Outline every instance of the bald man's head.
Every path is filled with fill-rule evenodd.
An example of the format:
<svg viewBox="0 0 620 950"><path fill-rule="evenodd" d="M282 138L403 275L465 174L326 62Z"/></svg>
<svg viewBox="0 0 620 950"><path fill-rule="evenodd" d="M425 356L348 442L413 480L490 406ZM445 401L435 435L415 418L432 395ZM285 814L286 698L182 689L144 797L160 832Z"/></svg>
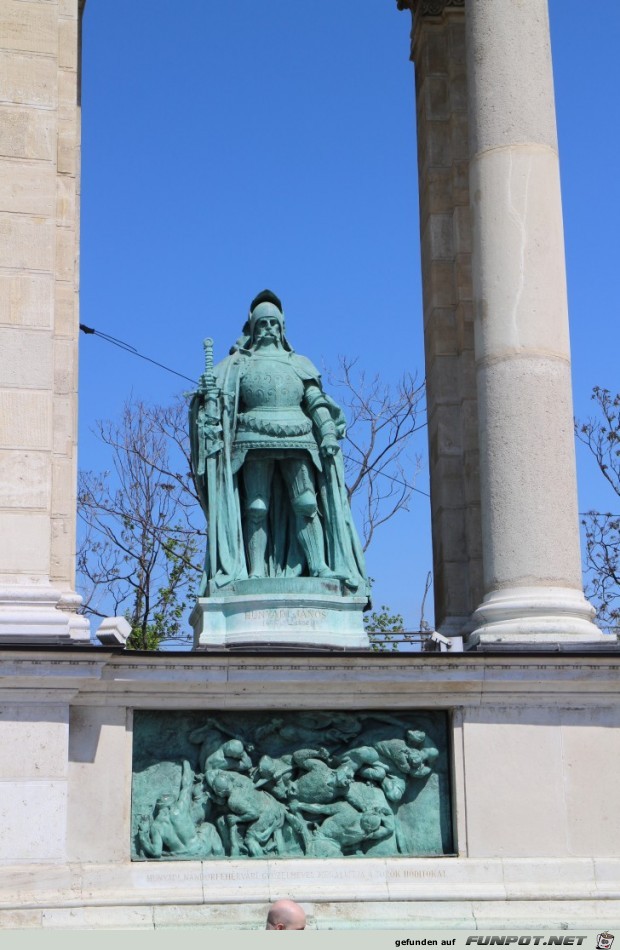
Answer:
<svg viewBox="0 0 620 950"><path fill-rule="evenodd" d="M278 900L271 905L268 913L266 927L267 930L301 930L305 929L306 923L306 916L304 911L300 905L291 900Z"/></svg>

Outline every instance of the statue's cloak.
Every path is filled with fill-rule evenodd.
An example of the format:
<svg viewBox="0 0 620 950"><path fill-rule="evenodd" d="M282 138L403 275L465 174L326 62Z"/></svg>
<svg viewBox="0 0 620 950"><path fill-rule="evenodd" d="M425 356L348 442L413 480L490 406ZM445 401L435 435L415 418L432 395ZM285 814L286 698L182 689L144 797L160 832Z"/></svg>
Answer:
<svg viewBox="0 0 620 950"><path fill-rule="evenodd" d="M200 502L208 522L209 549L199 592L201 596L248 576L242 524L243 484L238 458L233 459L233 447L239 409L240 383L244 370L252 356L247 349L239 347L215 367L217 397L198 391L193 395L189 409L191 460L192 472ZM342 452L323 458L318 449L322 437L314 425L314 448L307 453L313 464L319 513L325 535L327 564L338 576L345 578L350 589L367 594L369 590L362 548L352 518L346 490ZM294 518L287 490L276 466L269 509L267 559L267 577L295 577L304 574L305 559L296 535ZM289 350L286 354L290 366L304 383L313 382L322 390L320 373L310 360ZM338 438L344 438L346 425L342 411L330 397L324 394L325 403L336 426Z"/></svg>

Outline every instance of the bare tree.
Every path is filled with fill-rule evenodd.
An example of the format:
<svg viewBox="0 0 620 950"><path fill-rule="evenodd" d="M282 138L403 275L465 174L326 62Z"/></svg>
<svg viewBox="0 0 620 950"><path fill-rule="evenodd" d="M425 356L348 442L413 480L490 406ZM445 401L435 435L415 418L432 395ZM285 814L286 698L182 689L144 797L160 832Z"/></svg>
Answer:
<svg viewBox="0 0 620 950"><path fill-rule="evenodd" d="M419 455L410 457L408 453L413 435L426 424L421 408L424 400L424 384L418 383L414 375L406 372L393 387L376 375L369 378L365 371L356 369L357 361L340 356L338 373L328 373L329 383L339 391L347 420L347 438L343 447L348 496L350 501L355 497L362 516L363 548L367 550L377 529L402 510L407 510L414 488L413 482L421 464Z"/></svg>
<svg viewBox="0 0 620 950"><path fill-rule="evenodd" d="M149 406L142 402L126 403L120 423L105 421L96 423L96 435L110 449L111 471L103 473L80 472L78 495L78 511L82 527L78 555L78 576L85 599L83 611L98 616L124 612L132 626L130 646L141 649L157 648L162 641L184 638L183 621L201 577L207 532L190 471L186 398L178 397L171 406ZM349 498L362 498L364 549L368 547L377 528L407 506L412 493L411 474L405 472L405 452L414 433L421 427L417 417L423 390L410 375L404 376L393 391L376 377L368 381L364 373L354 373L354 362L341 359L338 386L349 422L347 442L343 443Z"/></svg>
<svg viewBox="0 0 620 950"><path fill-rule="evenodd" d="M99 616L123 612L133 627L129 645L141 649L156 648L162 640L181 639L185 636L182 621L202 567L200 553L204 544L205 531L198 514L184 436L186 409L180 400L171 407L148 406L141 402L125 404L120 424L99 421L96 428L99 439L110 448L112 469L107 473L80 472L78 491L78 511L82 526L81 541L78 552L78 575L85 593L84 612Z"/></svg>
<svg viewBox="0 0 620 950"><path fill-rule="evenodd" d="M586 575L588 582L587 594L597 607L598 621L602 627L620 631L620 513L620 414L620 394L613 395L609 390L594 386L591 398L596 404L596 415L583 422L576 421L575 426L576 437L589 449L600 471L611 487L617 498L617 513L590 511L582 516L586 545Z"/></svg>

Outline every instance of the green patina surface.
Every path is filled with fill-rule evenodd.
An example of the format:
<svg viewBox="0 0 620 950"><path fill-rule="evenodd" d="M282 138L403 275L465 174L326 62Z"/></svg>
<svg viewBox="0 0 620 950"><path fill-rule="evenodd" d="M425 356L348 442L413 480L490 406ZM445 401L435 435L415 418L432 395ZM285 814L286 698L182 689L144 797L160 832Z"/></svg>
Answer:
<svg viewBox="0 0 620 950"><path fill-rule="evenodd" d="M205 369L190 405L191 466L198 496L208 523L208 551L199 594L209 596L241 580L330 578L343 598L351 594L369 596L369 586L363 552L349 507L340 442L347 431L342 410L323 390L320 373L310 360L294 352L287 338L281 301L270 291L264 291L254 299L240 338L223 361L213 366L213 340L205 340Z"/></svg>
<svg viewBox="0 0 620 950"><path fill-rule="evenodd" d="M375 711L347 712L163 712L135 711L132 813L132 860L193 860L223 858L427 856L453 853L448 756L448 718L443 712L412 711L395 713Z"/></svg>

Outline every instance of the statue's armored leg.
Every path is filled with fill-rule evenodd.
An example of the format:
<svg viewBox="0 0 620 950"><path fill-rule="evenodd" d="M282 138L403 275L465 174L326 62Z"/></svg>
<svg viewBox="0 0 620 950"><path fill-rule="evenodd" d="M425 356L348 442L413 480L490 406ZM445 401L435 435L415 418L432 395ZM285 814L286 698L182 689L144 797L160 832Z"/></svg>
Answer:
<svg viewBox="0 0 620 950"><path fill-rule="evenodd" d="M250 577L265 577L266 570L267 520L274 461L269 459L252 459L248 454L243 469L243 476L245 492L245 506L248 571Z"/></svg>
<svg viewBox="0 0 620 950"><path fill-rule="evenodd" d="M295 513L297 534L306 558L310 575L322 577L335 577L334 572L330 570L325 560L325 545L323 531L318 514L316 497L311 470L311 463L301 458L294 458L281 461L282 473L288 488L292 506Z"/></svg>

